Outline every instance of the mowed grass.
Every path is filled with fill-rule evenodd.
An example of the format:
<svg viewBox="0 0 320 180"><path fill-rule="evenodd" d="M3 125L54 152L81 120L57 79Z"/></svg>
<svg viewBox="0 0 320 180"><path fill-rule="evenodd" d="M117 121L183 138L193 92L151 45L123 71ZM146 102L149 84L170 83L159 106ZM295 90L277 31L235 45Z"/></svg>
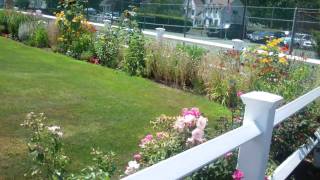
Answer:
<svg viewBox="0 0 320 180"><path fill-rule="evenodd" d="M86 63L61 55L34 48L0 37L0 179L23 179L23 174L26 170L28 164L27 157L27 149L25 144L28 132L19 126L28 112L44 112L49 118L49 123L62 126L65 134L63 139L67 155L71 157L71 170L81 169L91 158L89 154L92 147L98 147L105 151L113 150L118 156L118 163L121 169L136 150L140 138L151 131L149 122L161 114L178 115L182 107L199 107L204 114L209 117L209 124L212 128L219 117L231 115L227 109L215 103L208 101L205 97L197 96L175 89L169 88L142 78L129 76L124 73L103 67Z"/></svg>

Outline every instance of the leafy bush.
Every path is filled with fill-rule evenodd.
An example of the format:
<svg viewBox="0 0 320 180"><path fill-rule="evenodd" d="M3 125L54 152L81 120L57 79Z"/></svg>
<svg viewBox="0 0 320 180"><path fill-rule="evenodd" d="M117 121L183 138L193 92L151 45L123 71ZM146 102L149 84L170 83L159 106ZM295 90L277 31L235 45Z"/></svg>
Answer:
<svg viewBox="0 0 320 180"><path fill-rule="evenodd" d="M80 174L76 175L72 174L70 177L66 178L70 180L89 179L97 179L106 180L110 179L110 177L114 175L116 169L114 159L115 161L115 155L113 152L105 153L99 150L93 149L92 150L91 155L93 156L92 160L94 164L83 169Z"/></svg>
<svg viewBox="0 0 320 180"><path fill-rule="evenodd" d="M108 31L103 34L102 33L98 35L94 44L94 46L95 52L100 61L101 64L109 67L116 68L118 67L120 62L118 57L120 45L117 34L114 34L112 30Z"/></svg>
<svg viewBox="0 0 320 180"><path fill-rule="evenodd" d="M65 0L67 1L60 1L60 5L61 11L56 14L56 22L60 33L58 39L58 46L57 48L59 52L78 58L79 58L82 52L87 48L88 44L93 44L88 40L92 37L96 30L92 25L88 23L83 14L83 1Z"/></svg>
<svg viewBox="0 0 320 180"><path fill-rule="evenodd" d="M314 33L313 31L313 36L316 42L316 44L315 48L318 55L319 57L320 55L320 31L315 31Z"/></svg>
<svg viewBox="0 0 320 180"><path fill-rule="evenodd" d="M46 125L46 118L43 113L37 114L31 112L27 116L25 120L21 126L25 127L31 131L31 136L29 137L28 144L29 154L33 161L33 166L29 169L28 175L40 178L49 179L60 179L64 177L66 172L66 167L68 163L69 159L65 154L62 148L62 144L61 140L63 133L59 126L50 126Z"/></svg>
<svg viewBox="0 0 320 180"><path fill-rule="evenodd" d="M124 59L123 66L124 70L130 74L131 75L135 75L140 76L144 75L145 67L145 50L144 48L145 42L143 34L140 32L135 31L129 38L129 43L127 51Z"/></svg>
<svg viewBox="0 0 320 180"><path fill-rule="evenodd" d="M46 27L45 28L43 24L39 24L35 30L30 38L28 43L32 46L38 47L41 48L49 47L49 39Z"/></svg>
<svg viewBox="0 0 320 180"><path fill-rule="evenodd" d="M70 158L64 154L62 139L63 133L60 127L55 125L51 126L47 126L47 119L44 113L36 114L32 112L27 115L25 121L20 125L31 131L31 133L27 145L29 150L29 154L31 158L33 163L31 167L25 175L33 178L40 179L68 179L72 180L81 179L110 179L111 176L114 175L116 169L115 164L115 154L112 152L106 153L100 150L93 149L91 153L93 164L86 167L79 173L73 174L67 171L67 167L70 163Z"/></svg>
<svg viewBox="0 0 320 180"><path fill-rule="evenodd" d="M199 61L200 61L203 56L205 55L206 51L206 50L202 48L195 45L178 44L177 43L176 49L177 47L177 50L186 52L192 60Z"/></svg>

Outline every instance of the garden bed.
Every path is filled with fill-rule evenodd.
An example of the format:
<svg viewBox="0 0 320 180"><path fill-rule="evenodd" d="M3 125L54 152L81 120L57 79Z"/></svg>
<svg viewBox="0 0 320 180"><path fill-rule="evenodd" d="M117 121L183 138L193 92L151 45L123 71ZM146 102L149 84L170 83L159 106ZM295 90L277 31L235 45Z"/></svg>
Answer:
<svg viewBox="0 0 320 180"><path fill-rule="evenodd" d="M215 120L221 117L231 115L227 109L213 102L208 101L205 97L197 96L175 89L169 88L142 78L129 76L124 73L99 66L80 61L76 61L71 58L61 55L26 46L8 39L0 37L0 96L1 100L0 113L1 128L0 133L0 178L19 178L25 173L27 160L27 148L25 144L26 131L19 127L27 112L45 112L52 123L61 125L65 134L64 141L67 154L71 156L72 168L79 169L90 159L90 147L99 147L104 151L113 150L119 155L118 164L124 167L125 163L137 149L137 140L150 131L149 121L164 113L168 115L174 115L180 112L181 108L197 106L209 119L209 127L215 127Z"/></svg>

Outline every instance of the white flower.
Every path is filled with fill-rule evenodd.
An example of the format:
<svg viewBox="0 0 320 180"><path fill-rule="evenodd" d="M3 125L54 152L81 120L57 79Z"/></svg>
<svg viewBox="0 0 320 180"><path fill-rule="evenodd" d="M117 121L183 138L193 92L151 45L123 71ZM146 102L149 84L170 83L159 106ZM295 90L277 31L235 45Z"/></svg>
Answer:
<svg viewBox="0 0 320 180"><path fill-rule="evenodd" d="M130 161L128 164L129 167L131 167L135 169L139 169L140 165L140 164L136 162L138 161Z"/></svg>
<svg viewBox="0 0 320 180"><path fill-rule="evenodd" d="M56 134L61 138L63 136L63 132L57 132Z"/></svg>
<svg viewBox="0 0 320 180"><path fill-rule="evenodd" d="M200 116L197 121L197 125L196 123L197 127L198 128L202 130L204 130L207 124L208 120L208 119L201 116Z"/></svg>
<svg viewBox="0 0 320 180"><path fill-rule="evenodd" d="M138 161L130 161L128 164L128 165L125 171L125 174L128 175L135 173L140 167L140 164L136 162Z"/></svg>
<svg viewBox="0 0 320 180"><path fill-rule="evenodd" d="M49 128L48 126L48 131L55 135L59 136L57 137L62 137L63 136L63 132L59 131L62 129L58 126L50 126Z"/></svg>
<svg viewBox="0 0 320 180"><path fill-rule="evenodd" d="M184 117L184 122L188 124L190 124L197 119L196 118L194 115L187 115L185 116Z"/></svg>
<svg viewBox="0 0 320 180"><path fill-rule="evenodd" d="M176 129L180 132L183 131L183 130L185 126L185 119L183 117L179 116L176 121L174 125L174 129Z"/></svg>
<svg viewBox="0 0 320 180"><path fill-rule="evenodd" d="M60 130L60 127L58 126L51 126L47 128L49 129L48 130L53 133L54 133L59 130Z"/></svg>

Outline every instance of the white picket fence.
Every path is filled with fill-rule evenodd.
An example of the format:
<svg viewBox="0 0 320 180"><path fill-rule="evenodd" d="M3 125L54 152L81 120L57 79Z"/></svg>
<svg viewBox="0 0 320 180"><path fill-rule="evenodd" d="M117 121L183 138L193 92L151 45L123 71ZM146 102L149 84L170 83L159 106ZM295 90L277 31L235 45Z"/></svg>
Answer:
<svg viewBox="0 0 320 180"><path fill-rule="evenodd" d="M280 96L264 92L251 92L240 97L245 105L245 111L243 125L240 127L188 150L140 171L123 179L124 180L163 180L180 179L188 175L202 167L212 162L227 153L239 147L238 161L237 168L244 172L244 180L264 180L269 154L270 147L273 128L317 99L320 95L320 87L315 89L291 102L277 109L284 99ZM307 144L303 145L283 162L274 172L274 174L268 178L272 180L282 180L287 177L318 143L320 136L319 131L315 132L316 139L310 138Z"/></svg>

